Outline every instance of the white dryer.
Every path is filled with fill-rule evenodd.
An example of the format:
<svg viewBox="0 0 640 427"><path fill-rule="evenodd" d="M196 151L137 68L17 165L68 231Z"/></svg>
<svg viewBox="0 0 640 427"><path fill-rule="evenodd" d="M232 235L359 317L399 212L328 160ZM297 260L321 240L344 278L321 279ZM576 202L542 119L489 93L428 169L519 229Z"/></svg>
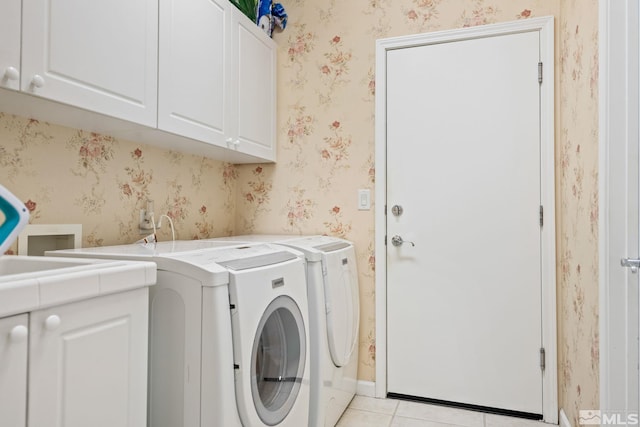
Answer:
<svg viewBox="0 0 640 427"><path fill-rule="evenodd" d="M48 252L48 255L153 260L158 266L158 280L150 301L149 387L149 427L281 426L306 426L309 410L309 384L308 313L304 255L277 245L193 241L139 244Z"/></svg>
<svg viewBox="0 0 640 427"><path fill-rule="evenodd" d="M309 427L335 426L357 391L357 382L359 331L359 288L354 245L350 242L342 239L326 236L247 235L213 239L210 241L225 242L270 242L284 245L303 252L307 261L308 292L310 320L311 356L311 394Z"/></svg>

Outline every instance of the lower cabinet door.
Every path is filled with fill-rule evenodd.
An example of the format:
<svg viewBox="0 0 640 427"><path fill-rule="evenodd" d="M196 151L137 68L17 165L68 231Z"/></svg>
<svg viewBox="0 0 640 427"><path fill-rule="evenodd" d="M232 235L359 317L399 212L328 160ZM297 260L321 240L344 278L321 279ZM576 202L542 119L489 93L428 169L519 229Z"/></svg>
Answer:
<svg viewBox="0 0 640 427"><path fill-rule="evenodd" d="M21 427L26 425L27 374L28 328L28 313L0 319L0 425Z"/></svg>
<svg viewBox="0 0 640 427"><path fill-rule="evenodd" d="M137 427L146 425L147 336L148 314L148 287L131 291L87 300L42 310L31 313L29 373L29 427Z"/></svg>

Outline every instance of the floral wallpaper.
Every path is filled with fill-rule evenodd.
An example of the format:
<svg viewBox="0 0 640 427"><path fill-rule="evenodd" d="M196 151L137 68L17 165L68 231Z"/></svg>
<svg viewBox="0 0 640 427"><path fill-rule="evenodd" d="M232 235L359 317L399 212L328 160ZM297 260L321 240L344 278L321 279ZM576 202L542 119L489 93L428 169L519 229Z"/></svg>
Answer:
<svg viewBox="0 0 640 427"><path fill-rule="evenodd" d="M147 200L154 200L156 222L161 214L167 214L174 223L177 239L196 239L232 234L234 230L235 195L238 173L235 166L208 159L160 149L127 141L120 141L108 136L76 130L0 112L0 183L25 202L30 212L30 223L45 224L83 224L83 246L90 246L132 243L151 232L140 233L138 228L139 210L146 208ZM166 219L158 233L159 240L171 239L170 228ZM17 243L10 248L9 253L17 253Z"/></svg>
<svg viewBox="0 0 640 427"><path fill-rule="evenodd" d="M137 229L138 213L148 199L154 200L156 214L164 213L173 218L180 240L249 233L329 234L352 240L356 245L361 291L360 380L375 381L375 304L374 211L357 210L357 189L374 189L375 39L551 15L556 17L556 185L559 383L559 403L576 427L579 410L599 407L598 351L597 120L598 49L597 0L363 0L337 1L285 0L290 23L285 31L273 35L278 47L278 162L274 164L234 165L59 126L0 112L0 182L25 201L31 213L31 223L82 223L84 246L130 243L142 237ZM168 239L171 233L164 224L159 238Z"/></svg>
<svg viewBox="0 0 640 427"><path fill-rule="evenodd" d="M598 1L566 0L562 2L561 20L557 32L561 45L558 62L560 80L556 156L558 238L557 245L558 268L559 378L560 403L574 426L578 426L578 410L583 409L599 408L599 350L598 251L598 32Z"/></svg>

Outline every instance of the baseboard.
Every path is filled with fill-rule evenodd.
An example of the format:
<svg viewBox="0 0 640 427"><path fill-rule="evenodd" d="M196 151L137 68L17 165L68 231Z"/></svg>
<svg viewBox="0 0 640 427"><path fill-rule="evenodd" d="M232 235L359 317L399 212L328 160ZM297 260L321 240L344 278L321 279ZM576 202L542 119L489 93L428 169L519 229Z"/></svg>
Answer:
<svg viewBox="0 0 640 427"><path fill-rule="evenodd" d="M357 385L356 394L359 395L369 397L375 397L375 382L358 380Z"/></svg>
<svg viewBox="0 0 640 427"><path fill-rule="evenodd" d="M560 427L573 427L568 418L566 414L563 409L560 409L559 424Z"/></svg>

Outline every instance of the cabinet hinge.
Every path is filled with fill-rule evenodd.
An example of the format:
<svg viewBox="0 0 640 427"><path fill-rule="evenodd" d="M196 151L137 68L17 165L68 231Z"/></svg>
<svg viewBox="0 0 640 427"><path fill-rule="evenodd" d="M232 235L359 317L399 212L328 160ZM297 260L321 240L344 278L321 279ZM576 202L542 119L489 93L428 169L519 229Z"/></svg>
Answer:
<svg viewBox="0 0 640 427"><path fill-rule="evenodd" d="M544 63L540 62L538 64L538 81L541 85L543 81L543 64Z"/></svg>
<svg viewBox="0 0 640 427"><path fill-rule="evenodd" d="M540 366L542 371L544 371L546 366L545 348L540 348Z"/></svg>
<svg viewBox="0 0 640 427"><path fill-rule="evenodd" d="M539 210L539 221L540 227L542 227L544 222L544 209L542 205L540 205Z"/></svg>

